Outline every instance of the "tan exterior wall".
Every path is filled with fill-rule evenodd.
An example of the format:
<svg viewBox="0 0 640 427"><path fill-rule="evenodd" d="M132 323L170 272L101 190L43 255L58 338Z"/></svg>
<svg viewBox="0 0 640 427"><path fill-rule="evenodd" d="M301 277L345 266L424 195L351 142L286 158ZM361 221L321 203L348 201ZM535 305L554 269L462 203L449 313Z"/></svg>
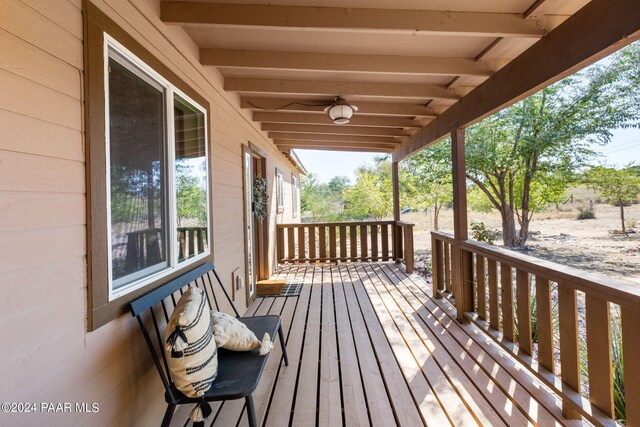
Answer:
<svg viewBox="0 0 640 427"><path fill-rule="evenodd" d="M98 402L99 413L0 414L0 425L158 425L164 411L164 401L160 383L134 319L126 314L94 332L87 332L86 243L86 204L83 119L83 37L81 0L3 0L0 16L0 225L0 325L3 347L0 359L0 400L20 402ZM247 113L239 109L237 100L222 89L222 77L215 71L199 66L197 48L181 28L165 26L159 19L159 0L97 0L95 4L210 102L210 146L213 187L213 254L222 278L230 281L231 272L239 266L244 273L241 146L250 141L266 153L269 188L275 190L275 167L283 169L285 182L285 213L276 216L275 193L271 191L270 233L275 242L275 222L299 221L291 216L291 164L251 121ZM245 307L244 292L240 292L239 307Z"/></svg>

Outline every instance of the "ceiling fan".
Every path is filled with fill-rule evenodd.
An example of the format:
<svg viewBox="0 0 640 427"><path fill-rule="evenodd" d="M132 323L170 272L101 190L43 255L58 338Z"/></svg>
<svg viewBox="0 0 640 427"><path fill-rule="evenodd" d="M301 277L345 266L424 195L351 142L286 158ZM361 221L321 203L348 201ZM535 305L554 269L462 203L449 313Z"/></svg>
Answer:
<svg viewBox="0 0 640 427"><path fill-rule="evenodd" d="M323 110L335 124L348 124L354 113L358 111L358 107L348 102L340 96L336 96L330 104L311 104L300 102L292 102L276 109L271 109L263 108L250 102L248 103L256 108L264 110L279 111L293 105L300 105L318 107L326 106Z"/></svg>

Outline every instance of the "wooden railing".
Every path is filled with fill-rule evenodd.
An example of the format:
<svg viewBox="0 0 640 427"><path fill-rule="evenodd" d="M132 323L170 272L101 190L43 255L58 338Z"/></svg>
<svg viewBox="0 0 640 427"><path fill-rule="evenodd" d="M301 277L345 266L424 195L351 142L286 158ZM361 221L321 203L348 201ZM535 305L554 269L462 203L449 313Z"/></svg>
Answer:
<svg viewBox="0 0 640 427"><path fill-rule="evenodd" d="M359 262L392 261L405 263L407 272L412 272L414 267L413 234L413 224L399 221L370 221L366 222L307 223L301 224L277 224L277 259L279 263L288 262Z"/></svg>
<svg viewBox="0 0 640 427"><path fill-rule="evenodd" d="M620 323L624 365L623 373L627 426L640 426L640 286L617 281L606 277L470 240L456 241L451 235L432 231L433 294L437 298L444 297L455 305L463 320L471 321L483 329L510 353L521 360L527 368L562 398L563 415L569 419L585 419L596 425L615 425L614 391L614 360L612 354L612 321L617 328ZM583 392L583 381L588 387L588 399ZM454 277L462 277L458 284ZM453 259L459 260L459 265L455 265Z"/></svg>
<svg viewBox="0 0 640 427"><path fill-rule="evenodd" d="M178 256L179 260L190 258L199 254L205 251L205 247L207 244L207 227L178 227L178 239L180 243Z"/></svg>

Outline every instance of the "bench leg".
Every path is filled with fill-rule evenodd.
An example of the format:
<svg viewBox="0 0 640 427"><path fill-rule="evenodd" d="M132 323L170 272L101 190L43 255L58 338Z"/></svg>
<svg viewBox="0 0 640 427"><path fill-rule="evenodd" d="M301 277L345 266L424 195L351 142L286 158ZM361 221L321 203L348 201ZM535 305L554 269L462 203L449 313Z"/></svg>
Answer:
<svg viewBox="0 0 640 427"><path fill-rule="evenodd" d="M252 396L250 395L245 398L246 402L247 415L249 424L250 427L257 427L257 425L255 409Z"/></svg>
<svg viewBox="0 0 640 427"><path fill-rule="evenodd" d="M282 348L284 361L286 366L290 365L289 364L286 346L282 325L280 324L278 328L278 332L279 338Z"/></svg>
<svg viewBox="0 0 640 427"><path fill-rule="evenodd" d="M161 426L164 427L169 427L175 410L176 406L175 404L168 404Z"/></svg>

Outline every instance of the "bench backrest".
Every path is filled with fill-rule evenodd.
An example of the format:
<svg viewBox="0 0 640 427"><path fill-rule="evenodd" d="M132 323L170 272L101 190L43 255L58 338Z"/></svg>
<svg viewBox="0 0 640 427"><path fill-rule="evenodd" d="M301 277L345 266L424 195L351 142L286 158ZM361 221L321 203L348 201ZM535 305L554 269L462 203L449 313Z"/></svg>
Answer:
<svg viewBox="0 0 640 427"><path fill-rule="evenodd" d="M132 315L136 317L164 386L172 401L176 401L171 389L172 380L164 350L164 332L169 319L181 295L190 287L194 286L202 289L206 297L210 310L223 311L226 307L222 304L225 299L237 317L241 317L239 313L218 275L213 264L209 262L194 268L130 302L130 308Z"/></svg>

